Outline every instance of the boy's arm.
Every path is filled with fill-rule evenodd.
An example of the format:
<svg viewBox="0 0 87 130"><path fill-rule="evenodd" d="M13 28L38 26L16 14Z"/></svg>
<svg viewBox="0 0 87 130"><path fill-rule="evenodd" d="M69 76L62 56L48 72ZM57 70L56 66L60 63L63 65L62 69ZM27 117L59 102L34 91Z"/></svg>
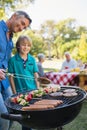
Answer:
<svg viewBox="0 0 87 130"><path fill-rule="evenodd" d="M14 80L12 76L9 76L9 78L11 86L13 93L14 94L16 94L16 92Z"/></svg>
<svg viewBox="0 0 87 130"><path fill-rule="evenodd" d="M40 82L39 84L38 78L39 76L37 72L35 73L34 74L35 80L37 87L38 90L40 87Z"/></svg>

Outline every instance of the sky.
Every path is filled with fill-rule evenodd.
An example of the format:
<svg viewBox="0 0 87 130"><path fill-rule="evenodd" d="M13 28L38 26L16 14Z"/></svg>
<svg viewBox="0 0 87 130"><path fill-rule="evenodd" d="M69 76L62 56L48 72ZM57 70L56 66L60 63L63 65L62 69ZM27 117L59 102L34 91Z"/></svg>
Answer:
<svg viewBox="0 0 87 130"><path fill-rule="evenodd" d="M49 20L53 20L57 22L61 21L59 20L64 20L68 18L75 18L77 22L78 25L87 26L87 14L86 16L87 10L87 0L35 0L35 2L34 3L27 7L26 8L28 13L32 19L32 20L31 28L34 29L39 29L41 24L45 22L43 21Z"/></svg>

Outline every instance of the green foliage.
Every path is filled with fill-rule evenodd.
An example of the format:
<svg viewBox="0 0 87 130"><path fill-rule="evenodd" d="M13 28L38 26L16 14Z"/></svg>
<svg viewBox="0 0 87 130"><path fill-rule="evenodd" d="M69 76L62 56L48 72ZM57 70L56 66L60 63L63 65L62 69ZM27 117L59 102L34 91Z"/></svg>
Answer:
<svg viewBox="0 0 87 130"><path fill-rule="evenodd" d="M52 20L46 21L41 25L41 29L39 31L35 30L31 31L32 30L26 30L20 33L14 35L13 39L14 43L14 46L17 40L20 35L27 35L32 39L33 45L30 53L35 56L39 53L46 53L44 54L49 55L49 44L51 48L51 56L54 57L60 58L63 57L65 51L69 51L74 58L78 60L78 59L82 59L83 62L87 62L87 27L83 26L76 26L76 20L72 18L67 18L69 19L66 19L56 23L56 22ZM20 8L22 9L25 6L29 6L29 4L34 2L35 0L15 0L4 0L0 1L0 19L4 19L6 20L5 8L9 7L11 11ZM14 47L13 51L13 55L14 54L16 53L16 49Z"/></svg>
<svg viewBox="0 0 87 130"><path fill-rule="evenodd" d="M71 18L68 18L68 19L60 21L61 22L56 23L50 20L51 21L46 21L46 22L42 24L40 32L41 32L41 34L44 38L44 40L51 44L52 48L51 54L54 56L56 56L58 58L63 57L64 52L68 50L69 51L73 54L71 55L77 59L78 59L78 49L80 41L79 42L81 35L81 34L83 31L86 35L87 33L87 28L82 26L78 27L77 25L76 27L76 20Z"/></svg>
<svg viewBox="0 0 87 130"><path fill-rule="evenodd" d="M39 37L32 37L33 46L32 47L31 52L30 50L31 54L32 54L36 56L38 53L44 53L45 47L43 42L41 38Z"/></svg>
<svg viewBox="0 0 87 130"><path fill-rule="evenodd" d="M80 26L76 28L76 31L77 35L81 36L83 32L84 33L87 33L87 27L83 26Z"/></svg>
<svg viewBox="0 0 87 130"><path fill-rule="evenodd" d="M87 35L83 33L82 33L79 46L78 49L78 58L80 58L83 62L87 62Z"/></svg>
<svg viewBox="0 0 87 130"><path fill-rule="evenodd" d="M58 31L58 36L62 37L62 38L65 42L77 39L77 37L75 29L76 27L75 26L76 20L71 18L68 18L68 19L61 21L60 22L56 24L56 28Z"/></svg>
<svg viewBox="0 0 87 130"><path fill-rule="evenodd" d="M62 57L64 54L64 52L68 51L72 53L72 55L76 54L75 51L77 47L78 49L79 43L79 41L77 40L73 40L70 42L66 42L66 43L61 45L60 49L60 53ZM75 50L74 51L74 49L75 49ZM75 54L73 54L73 53L74 53Z"/></svg>
<svg viewBox="0 0 87 130"><path fill-rule="evenodd" d="M0 10L0 21L2 19L6 19L6 16L4 8L1 7Z"/></svg>
<svg viewBox="0 0 87 130"><path fill-rule="evenodd" d="M32 3L36 0L1 0L0 3L0 7L4 9L5 9L6 12L4 13L8 13L9 10L9 12L18 10L19 9L23 9L25 7L29 7L30 3ZM6 10L8 9L8 11Z"/></svg>

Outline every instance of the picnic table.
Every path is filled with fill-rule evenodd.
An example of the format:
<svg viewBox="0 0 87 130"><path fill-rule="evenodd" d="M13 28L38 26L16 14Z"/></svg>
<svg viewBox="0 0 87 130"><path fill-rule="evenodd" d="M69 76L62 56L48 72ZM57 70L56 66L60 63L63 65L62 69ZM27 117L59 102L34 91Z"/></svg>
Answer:
<svg viewBox="0 0 87 130"><path fill-rule="evenodd" d="M45 76L52 81L52 83L61 85L61 86L65 85L69 86L69 85L73 86L77 86L80 87L86 91L87 91L87 74L82 74L79 72L67 72L69 73L65 72L47 72L46 71Z"/></svg>
<svg viewBox="0 0 87 130"><path fill-rule="evenodd" d="M76 85L74 79L80 74L77 72L68 72L70 73L62 72L47 72L46 71L45 76L53 82L51 83L62 85L70 85L68 84Z"/></svg>

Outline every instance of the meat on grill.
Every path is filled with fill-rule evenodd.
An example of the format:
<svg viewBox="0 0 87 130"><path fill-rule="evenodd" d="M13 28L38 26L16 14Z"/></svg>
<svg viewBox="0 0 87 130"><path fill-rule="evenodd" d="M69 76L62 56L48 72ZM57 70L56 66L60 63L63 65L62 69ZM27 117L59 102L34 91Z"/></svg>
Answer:
<svg viewBox="0 0 87 130"><path fill-rule="evenodd" d="M52 98L53 97L63 96L63 92L57 92L49 94Z"/></svg>
<svg viewBox="0 0 87 130"><path fill-rule="evenodd" d="M22 107L23 112L24 111L31 110L40 110L51 109L63 103L63 101L61 100L54 100L42 99L44 100L37 101L33 104L30 105L26 107Z"/></svg>
<svg viewBox="0 0 87 130"><path fill-rule="evenodd" d="M46 104L44 105L48 104L46 105L51 104L55 106L56 106L64 102L61 100L54 100L44 99L39 101L38 101L33 104Z"/></svg>
<svg viewBox="0 0 87 130"><path fill-rule="evenodd" d="M45 105L41 104L43 105L37 104L39 105L36 104L35 104L25 107L22 108L23 111L32 110L43 110L53 108L55 107L51 104L46 105L44 104Z"/></svg>
<svg viewBox="0 0 87 130"><path fill-rule="evenodd" d="M69 92L71 93L68 92L66 93L64 93L63 96L67 97L71 97L79 95L75 92Z"/></svg>

